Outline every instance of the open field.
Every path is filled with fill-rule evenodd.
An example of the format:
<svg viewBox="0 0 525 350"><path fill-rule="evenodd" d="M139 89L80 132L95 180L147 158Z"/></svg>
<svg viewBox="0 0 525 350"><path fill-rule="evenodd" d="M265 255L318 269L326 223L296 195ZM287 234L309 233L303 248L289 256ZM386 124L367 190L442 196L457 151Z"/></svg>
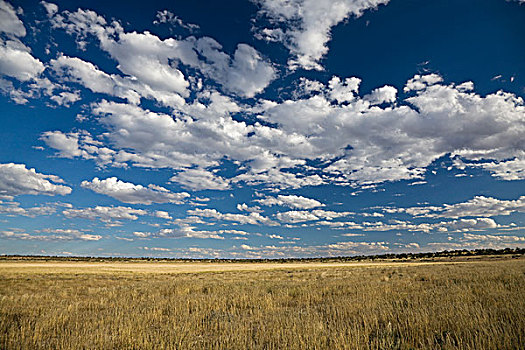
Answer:
<svg viewBox="0 0 525 350"><path fill-rule="evenodd" d="M103 262L99 263L83 262L0 262L0 274L106 274L124 273L139 274L169 274L215 272L252 271L275 270L316 269L354 267L390 267L413 266L474 263L481 262L481 258L474 261L449 261L451 260L421 262L417 261L411 262L361 262L339 263L322 263L318 262L304 263L275 263L271 262L265 263L181 263L177 262L167 263L143 262Z"/></svg>
<svg viewBox="0 0 525 350"><path fill-rule="evenodd" d="M524 349L525 338L525 259L507 257L496 258L456 259L417 262L281 263L110 262L0 261L0 349L457 349Z"/></svg>

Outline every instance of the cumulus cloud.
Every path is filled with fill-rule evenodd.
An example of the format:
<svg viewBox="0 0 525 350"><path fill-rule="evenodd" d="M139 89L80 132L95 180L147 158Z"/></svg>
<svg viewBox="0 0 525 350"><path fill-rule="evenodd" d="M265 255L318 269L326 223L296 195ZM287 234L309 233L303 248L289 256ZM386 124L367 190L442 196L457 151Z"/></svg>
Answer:
<svg viewBox="0 0 525 350"><path fill-rule="evenodd" d="M159 237L172 238L187 238L210 239L214 239L223 240L224 238L220 232L214 231L198 230L191 226L187 225L183 225L178 228L170 228L162 229L157 232L134 232L134 236L141 238L155 238Z"/></svg>
<svg viewBox="0 0 525 350"><path fill-rule="evenodd" d="M58 11L58 7L56 4L47 2L46 1L42 1L40 2L46 11L48 17L50 18L55 15Z"/></svg>
<svg viewBox="0 0 525 350"><path fill-rule="evenodd" d="M45 205L26 208L20 206L20 203L11 201L3 203L4 202L0 201L0 214L10 216L21 216L34 217L42 215L53 215L56 211L56 206L50 205Z"/></svg>
<svg viewBox="0 0 525 350"><path fill-rule="evenodd" d="M14 78L20 81L26 81L37 78L44 70L44 66L41 61L32 56L29 49L18 41L14 41L12 40L4 42L0 41L0 74Z"/></svg>
<svg viewBox="0 0 525 350"><path fill-rule="evenodd" d="M348 216L354 214L351 212L339 212L322 210L318 209L319 210L305 211L294 211L280 212L276 214L277 219L282 222L291 224L309 221L324 220L331 220L337 218Z"/></svg>
<svg viewBox="0 0 525 350"><path fill-rule="evenodd" d="M34 233L28 233L22 230L18 230L8 230L0 231L0 237L10 239L29 240L52 241L67 241L72 240L93 241L97 241L103 238L99 235L90 234L74 229L46 229L34 231Z"/></svg>
<svg viewBox="0 0 525 350"><path fill-rule="evenodd" d="M153 203L170 203L181 204L183 199L190 196L187 192L174 193L163 187L151 184L146 187L123 181L113 177L101 180L96 177L91 181L84 181L80 184L83 188L87 188L97 193L103 194L114 198L122 202L132 204L140 204L149 205Z"/></svg>
<svg viewBox="0 0 525 350"><path fill-rule="evenodd" d="M465 233L463 236L463 240L474 241L478 241L501 242L510 243L519 242L525 242L525 237L516 236L498 235L489 235L471 234Z"/></svg>
<svg viewBox="0 0 525 350"><path fill-rule="evenodd" d="M263 211L259 206L250 207L245 203L241 203L243 204L237 204L236 208L240 211L255 212L259 213Z"/></svg>
<svg viewBox="0 0 525 350"><path fill-rule="evenodd" d="M79 147L78 133L73 133L65 134L59 131L49 131L45 132L41 135L41 139L50 147L59 150L58 156L65 158L73 158L82 154L82 152Z"/></svg>
<svg viewBox="0 0 525 350"><path fill-rule="evenodd" d="M288 63L291 68L300 67L306 69L323 69L319 62L328 52L327 44L331 38L331 28L350 17L360 17L366 10L374 9L383 4L387 4L390 0L252 0L261 7L258 14L267 18L271 27L262 28L257 34L257 38L265 40L282 42L289 50L292 56Z"/></svg>
<svg viewBox="0 0 525 350"><path fill-rule="evenodd" d="M29 99L45 96L49 97L55 104L62 106L68 106L79 100L79 95L77 91L71 91L70 88L58 83L53 82L43 74L47 66L33 55L30 47L23 43L22 40L27 34L24 24L17 16L22 13L21 9L14 9L11 5L4 1L0 0L0 92L10 97L12 101L18 104L25 104L29 102ZM42 2L48 12L53 10L56 5Z"/></svg>
<svg viewBox="0 0 525 350"><path fill-rule="evenodd" d="M97 207L92 207L80 209L69 209L63 210L62 214L68 218L79 218L93 220L98 219L104 222L109 222L113 220L137 220L139 216L147 215L149 213L147 211L140 209L136 209L128 207L116 206L118 207L113 207L95 206Z"/></svg>
<svg viewBox="0 0 525 350"><path fill-rule="evenodd" d="M16 79L20 81L26 81L34 79L40 75L44 69L42 62L31 55L31 50L18 39L26 35L26 30L22 21L18 18L17 11L7 2L0 0L0 33L3 35L0 38L0 75L8 76Z"/></svg>
<svg viewBox="0 0 525 350"><path fill-rule="evenodd" d="M20 164L8 163L6 164L0 164L0 197L9 198L16 196L25 194L36 195L46 195L50 196L59 195L67 195L73 190L68 186L56 184L57 183L63 183L63 180L54 175L47 175L36 172L34 168L27 169L25 164Z"/></svg>
<svg viewBox="0 0 525 350"><path fill-rule="evenodd" d="M127 76L110 75L103 72L88 62L80 62L79 59L58 60L53 63L58 66L65 64L68 71L63 74L71 73L71 78L91 89L107 88L112 84L126 91L132 90L137 94L154 98L168 106L179 106L184 103L184 98L189 96L190 80L181 70L180 64L197 69L205 78L209 78L220 84L225 90L243 97L252 97L263 90L276 76L275 70L270 62L263 58L260 53L247 44L239 44L232 57L223 51L221 45L213 39L208 37L196 38L192 36L181 40L173 38L162 39L150 33L125 32L121 25L117 22L108 23L104 18L93 11L79 9L75 12L65 11L53 17L52 22L55 28L62 28L67 32L77 36L77 42L81 47L85 47L88 36L93 36L98 39L101 49L109 53L118 63L117 68ZM172 21L181 22L169 12L161 12L158 22Z"/></svg>
<svg viewBox="0 0 525 350"><path fill-rule="evenodd" d="M394 87L386 85L382 87L375 89L368 95L364 96L364 100L370 102L371 105L376 105L384 103L392 103L396 101L397 89Z"/></svg>
<svg viewBox="0 0 525 350"><path fill-rule="evenodd" d="M524 133L525 106L521 97L501 91L483 96L475 93L472 82L446 84L438 74L416 75L408 81L404 89L407 97L398 96L396 88L384 84L363 97L359 95L360 79L355 77L333 77L326 83L302 79L289 100L261 100L244 104L227 92L250 98L264 89L274 76L274 68L251 47L240 43L232 56L224 52L220 44L210 38L161 39L150 33L126 32L118 22L109 23L92 10L55 13L52 24L76 36L79 43L93 35L101 48L117 62L120 74L107 74L94 65L77 58L59 56L49 64L62 80L82 85L95 92L124 99L127 103L100 100L90 105L92 116L105 130L94 137L85 132L48 131L41 138L62 157L92 159L102 166L168 168L175 172L171 180L190 190L222 190L245 185L256 186L261 185L277 189L294 189L325 184L364 185L403 180L423 180L427 167L445 155L482 167L503 181L522 179L525 150L521 137ZM279 24L294 19L299 25L288 33L306 31L313 22L328 33L331 27L351 15L357 15L387 1L317 1L303 0L285 1L272 0L259 2L261 13ZM171 108L158 112L141 107L143 97ZM236 168L235 176L225 177L218 171L226 162ZM214 79L223 87L220 93L206 83ZM184 75L186 68L197 71L196 76ZM335 9L340 19L332 19Z"/></svg>
<svg viewBox="0 0 525 350"><path fill-rule="evenodd" d="M157 11L156 20L154 20L153 24L169 24L176 27L181 27L192 32L200 28L197 24L186 23L172 12L168 10Z"/></svg>
<svg viewBox="0 0 525 350"><path fill-rule="evenodd" d="M493 177L504 180L508 181L519 180L525 180L525 157L520 158L516 158L509 160L505 160L498 162L491 161L479 162L464 162L459 159L455 159L455 166L461 169L464 169L468 167L475 168L481 168L489 171Z"/></svg>
<svg viewBox="0 0 525 350"><path fill-rule="evenodd" d="M467 232L491 229L502 227L492 219L486 218L476 218L472 219L465 219L428 223L420 223L416 224L407 221L393 220L387 223L381 222L363 222L361 229L365 231L377 231L379 232L397 230L401 231L420 232L430 233L431 232L448 232L463 231Z"/></svg>
<svg viewBox="0 0 525 350"><path fill-rule="evenodd" d="M289 223L293 224L294 223L309 221L319 220L319 218L313 214L307 211L288 211L286 212L281 212L276 214L277 219L282 222Z"/></svg>
<svg viewBox="0 0 525 350"><path fill-rule="evenodd" d="M172 220L172 218L169 214L168 212L164 211L155 211L154 214L154 216L160 218L170 220Z"/></svg>
<svg viewBox="0 0 525 350"><path fill-rule="evenodd" d="M343 241L339 242L320 245L301 246L297 245L286 245L282 246L268 245L257 246L244 244L234 248L230 253L233 257L254 258L285 257L319 257L370 254L383 254L391 250L388 242L368 242ZM228 252L222 252L223 256Z"/></svg>
<svg viewBox="0 0 525 350"><path fill-rule="evenodd" d="M441 206L429 206L402 208L385 208L384 211L392 213L397 212L405 212L414 216L434 218L440 217L447 218L480 217L489 217L501 215L509 215L515 212L525 212L525 196L522 196L515 200L501 200L493 197L477 196L472 199L467 201L454 204L445 204Z"/></svg>
<svg viewBox="0 0 525 350"><path fill-rule="evenodd" d="M201 190L207 189L214 190L225 190L230 188L229 180L222 177L204 169L188 169L177 174L170 179L171 182L175 182L179 184L185 188L196 191Z"/></svg>
<svg viewBox="0 0 525 350"><path fill-rule="evenodd" d="M0 0L0 32L12 35L18 37L22 37L26 35L26 31L22 21L18 17L17 12L14 7L5 1L4 0Z"/></svg>
<svg viewBox="0 0 525 350"><path fill-rule="evenodd" d="M501 200L491 197L477 196L466 202L454 204L450 205L446 204L438 210L434 215L440 217L447 217L454 218L472 216L479 216L488 217L502 215L509 215L514 212L525 212L525 196L522 196L515 200Z"/></svg>
<svg viewBox="0 0 525 350"><path fill-rule="evenodd" d="M243 214L221 213L214 209L203 209L195 208L197 209L188 210L186 214L204 218L211 218L217 220L231 221L237 224L266 225L271 226L275 226L280 225L269 218L262 215L257 212L251 212L248 214Z"/></svg>
<svg viewBox="0 0 525 350"><path fill-rule="evenodd" d="M277 205L280 206L285 206L296 209L312 209L312 208L325 206L324 204L314 199L301 196L293 195L279 195L276 197L267 197L260 199L254 200L262 205L269 206Z"/></svg>
<svg viewBox="0 0 525 350"><path fill-rule="evenodd" d="M395 93L392 87L379 89L364 97L358 95L359 79L342 79L335 77L325 85L318 83L314 93L281 102L263 101L253 107L240 106L230 99L216 93L205 94L208 102L197 102L183 107L177 115L153 112L134 105L104 101L93 104L92 112L107 130L104 134L105 144L110 144L112 149L93 144L92 138L81 135L44 134L43 139L66 156L79 153L72 138L86 139L79 141L79 149L87 152L81 157L97 160L98 164L120 166L130 163L141 167L170 168L178 170L171 180L193 190L212 189L229 189L233 184L264 185L281 188L297 188L332 183L345 185L354 184L364 185L399 180L422 179L427 167L436 160L448 154L454 158L486 164L485 168L504 179L514 179L523 176L522 164L525 152L521 144L525 114L523 99L502 91L483 97L465 89L463 84L443 84L439 75L429 75L411 79L409 97L392 103ZM233 162L240 170L234 178L223 178L215 172L225 160ZM233 115L241 111L271 125L260 123L251 124L234 119ZM306 164L310 160L319 160L323 165L316 168ZM70 138L70 148L62 144L65 138Z"/></svg>
<svg viewBox="0 0 525 350"><path fill-rule="evenodd" d="M90 241L99 241L102 237L101 235L97 235L89 234L85 233L85 232L74 229L45 229L40 232L53 234L53 239L76 239Z"/></svg>

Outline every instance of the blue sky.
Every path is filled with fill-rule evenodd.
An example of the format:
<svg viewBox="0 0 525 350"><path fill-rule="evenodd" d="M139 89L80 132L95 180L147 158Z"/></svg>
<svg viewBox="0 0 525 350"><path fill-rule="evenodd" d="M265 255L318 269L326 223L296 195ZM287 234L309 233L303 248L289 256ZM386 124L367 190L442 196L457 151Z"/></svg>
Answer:
<svg viewBox="0 0 525 350"><path fill-rule="evenodd" d="M312 257L525 246L525 4L521 1L487 0L280 0L168 2L164 1L50 2L0 0L0 253L107 256L155 256L205 258Z"/></svg>

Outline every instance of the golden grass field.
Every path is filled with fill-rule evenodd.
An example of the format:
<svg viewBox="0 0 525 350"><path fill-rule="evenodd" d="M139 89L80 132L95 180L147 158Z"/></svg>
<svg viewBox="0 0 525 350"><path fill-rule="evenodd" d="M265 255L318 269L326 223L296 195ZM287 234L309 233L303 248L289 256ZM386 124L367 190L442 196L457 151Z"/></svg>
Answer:
<svg viewBox="0 0 525 350"><path fill-rule="evenodd" d="M495 259L482 258L461 260L447 259L433 262L265 263L125 262L0 261L0 349L521 349L525 348L525 258L504 257Z"/></svg>

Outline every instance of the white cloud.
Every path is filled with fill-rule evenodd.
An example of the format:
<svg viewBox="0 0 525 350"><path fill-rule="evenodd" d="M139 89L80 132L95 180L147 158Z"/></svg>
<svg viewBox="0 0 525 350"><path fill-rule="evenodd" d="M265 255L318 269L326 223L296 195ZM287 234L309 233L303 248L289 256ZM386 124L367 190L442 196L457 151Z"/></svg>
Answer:
<svg viewBox="0 0 525 350"><path fill-rule="evenodd" d="M440 76L420 76L417 81L423 81L421 88L412 87L407 99L382 107L372 104L392 100L378 92L361 98L357 93L359 80L332 78L327 86L317 86L315 94L281 102L262 101L254 107L240 106L232 100L217 93L202 93L194 103L185 105L174 115L153 112L134 105L103 101L93 104L92 112L107 131L101 139L115 150L94 144L91 138L71 133L60 138L78 138L82 157L95 160L102 165L124 166L130 164L142 167L171 168L177 171L171 180L193 190L214 189L225 190L234 184L263 185L280 188L297 188L332 183L344 185L355 184L365 185L397 180L422 179L427 167L436 160L448 154L457 159L477 161L489 160L485 168L499 175L505 169L504 179L519 178L524 173L521 164L525 156L525 150L520 149L520 138L524 131L525 106L522 99L509 93L499 92L483 97L452 84L440 84ZM218 175L217 170L225 160L231 161L240 171L234 178L225 178ZM232 115L240 111L275 125L249 124L233 119ZM58 142L53 146L66 156L79 152L71 139L71 150ZM307 161L316 159L324 164L318 167L307 166ZM44 135L43 139L50 143L52 139Z"/></svg>
<svg viewBox="0 0 525 350"><path fill-rule="evenodd" d="M323 220L331 220L335 218L345 217L354 214L351 212L342 212L328 211L317 209L318 210L306 211L294 211L280 212L275 215L279 221L292 224L301 222Z"/></svg>
<svg viewBox="0 0 525 350"><path fill-rule="evenodd" d="M55 95L54 95L49 98L57 104L57 105L62 106L69 107L71 104L80 100L80 95L79 91L70 92L64 91L63 91Z"/></svg>
<svg viewBox="0 0 525 350"><path fill-rule="evenodd" d="M73 158L82 154L82 152L79 147L78 137L78 133L73 133L65 134L59 131L49 131L42 134L41 138L48 146L53 148L59 150L58 156L65 158Z"/></svg>
<svg viewBox="0 0 525 350"><path fill-rule="evenodd" d="M269 83L276 77L275 71L271 64L263 59L259 52L250 46L245 44L239 44L234 54L234 57L229 68L225 69L226 77L223 84L226 89L241 96L248 97L253 97L264 90Z"/></svg>
<svg viewBox="0 0 525 350"><path fill-rule="evenodd" d="M279 195L276 197L266 197L262 199L254 200L262 205L269 206L277 205L280 206L285 206L296 209L312 209L312 208L325 206L324 204L314 199L301 196L291 195Z"/></svg>
<svg viewBox="0 0 525 350"><path fill-rule="evenodd" d="M137 220L139 216L146 215L149 213L145 210L119 206L113 207L96 206L96 207L85 208L81 209L66 209L61 213L68 218L79 218L93 220L98 219L104 222L109 222L113 220L119 220L123 219L128 220Z"/></svg>
<svg viewBox="0 0 525 350"><path fill-rule="evenodd" d="M44 65L37 59L31 55L29 48L17 41L11 40L4 42L0 38L0 74L7 76L9 76L21 81L26 81L37 78L44 70Z"/></svg>
<svg viewBox="0 0 525 350"><path fill-rule="evenodd" d="M488 217L502 215L509 215L514 212L525 212L525 196L522 196L515 200L501 200L491 197L477 196L466 202L454 204L450 205L446 204L437 211L433 216L455 218L461 217L476 216Z"/></svg>
<svg viewBox="0 0 525 350"><path fill-rule="evenodd" d="M41 232L54 234L52 239L77 239L89 241L99 241L102 237L101 235L97 235L89 234L85 233L85 232L74 229L45 229Z"/></svg>
<svg viewBox="0 0 525 350"><path fill-rule="evenodd" d="M319 62L328 52L327 44L331 38L331 29L339 23L352 16L359 17L368 9L374 9L383 4L387 4L389 0L252 0L260 6L259 14L267 17L270 24L277 28L263 28L256 37L270 41L280 41L289 49L292 56L288 63L291 68L299 67L311 69L323 70Z"/></svg>
<svg viewBox="0 0 525 350"><path fill-rule="evenodd" d="M126 163L121 163L118 158L125 152L118 152L103 146L102 142L93 139L91 135L86 131L82 130L77 132L64 133L60 131L51 131L45 132L41 135L40 139L46 143L46 145L57 150L58 151L57 156L67 158L80 157L86 159L92 159L96 161L98 165L103 166L110 164L116 167L125 167Z"/></svg>
<svg viewBox="0 0 525 350"><path fill-rule="evenodd" d="M450 230L466 231L475 230L482 230L496 228L499 226L493 219L487 218L477 218L475 219L463 219L455 220L449 223L445 224Z"/></svg>
<svg viewBox="0 0 525 350"><path fill-rule="evenodd" d="M382 87L375 89L368 95L364 96L364 100L368 101L371 105L375 105L385 103L392 103L396 101L397 97L397 88L387 85Z"/></svg>
<svg viewBox="0 0 525 350"><path fill-rule="evenodd" d="M22 215L20 216L34 217L42 215L53 215L56 211L56 207L51 205L47 205L25 208L20 206L20 203L16 202L9 202L3 203L0 200L0 214L10 216L17 216Z"/></svg>
<svg viewBox="0 0 525 350"><path fill-rule="evenodd" d="M281 212L276 214L277 219L282 222L289 223L293 224L294 223L319 220L319 217L315 216L315 215L307 211L288 211L286 212Z"/></svg>
<svg viewBox="0 0 525 350"><path fill-rule="evenodd" d="M134 232L134 235L140 238L154 238L158 237L173 238L187 238L210 239L215 239L222 240L225 238L218 233L220 232L214 231L196 230L195 227L184 225L178 228L170 228L162 229L157 232Z"/></svg>
<svg viewBox="0 0 525 350"><path fill-rule="evenodd" d="M172 251L172 250L168 248L158 247L143 247L141 248L147 251L151 251L158 252L158 251L163 252L168 252Z"/></svg>
<svg viewBox="0 0 525 350"><path fill-rule="evenodd" d="M467 232L484 230L505 227L497 224L493 219L483 218L463 219L448 221L425 223L419 223L417 224L406 221L395 220L391 220L387 223L381 222L362 222L362 230L367 231L377 231L379 232L396 230L400 231L421 232L429 233L432 232Z"/></svg>
<svg viewBox="0 0 525 350"><path fill-rule="evenodd" d="M5 238L11 239L30 240L53 241L67 241L72 240L95 241L102 239L102 235L96 235L90 234L74 229L47 229L35 231L31 234L26 232L22 230L8 230L0 231L0 237Z"/></svg>
<svg viewBox="0 0 525 350"><path fill-rule="evenodd" d="M477 217L489 217L501 215L509 215L515 212L525 212L525 196L522 196L515 200L501 200L493 197L477 196L467 201L454 204L445 204L441 206L429 206L402 208L384 208L383 210L388 213L405 212L413 216L435 218L439 217L448 218Z"/></svg>
<svg viewBox="0 0 525 350"><path fill-rule="evenodd" d="M206 218L211 218L216 220L220 220L229 221L239 224L263 225L274 226L280 225L279 224L268 218L256 212L252 212L248 214L243 214L221 213L214 209L202 209L196 208L196 209L187 210L187 214L199 217Z"/></svg>
<svg viewBox="0 0 525 350"><path fill-rule="evenodd" d="M18 39L26 35L26 31L23 22L18 18L17 11L7 2L0 0L0 33L7 35L6 39L0 37L0 75L12 77L20 81L29 81L37 78L45 69L41 61L31 55L31 50Z"/></svg>
<svg viewBox="0 0 525 350"><path fill-rule="evenodd" d="M123 181L113 177L101 180L96 177L91 181L84 181L80 184L83 188L87 188L95 192L109 196L125 203L149 205L153 203L170 203L181 204L183 199L190 196L187 192L174 193L165 188L151 184L146 187Z"/></svg>
<svg viewBox="0 0 525 350"><path fill-rule="evenodd" d="M47 2L46 1L42 1L40 2L45 9L49 18L53 17L58 11L58 7L56 4Z"/></svg>
<svg viewBox="0 0 525 350"><path fill-rule="evenodd" d="M262 211L262 209L258 206L251 207L246 204L247 203L243 203L241 204L237 204L236 208L240 211L254 212L261 213Z"/></svg>
<svg viewBox="0 0 525 350"><path fill-rule="evenodd" d="M156 20L152 23L157 24L166 23L174 26L183 28L188 30L191 32L195 31L195 30L199 29L199 26L195 24L187 23L183 21L177 16L170 11L168 10L161 10L163 11L158 11L156 15Z"/></svg>
<svg viewBox="0 0 525 350"><path fill-rule="evenodd" d="M250 97L259 92L273 79L273 68L252 48L241 43L232 57L223 51L221 45L211 38L161 39L150 33L127 32L116 22L110 23L90 10L57 13L53 18L54 25L78 36L79 42L92 35L98 38L98 43L117 63L121 74L106 74L92 64L76 58L60 56L50 64L63 80L79 83L93 91L127 100L128 104L102 100L91 105L91 113L105 130L101 135L93 135L102 144L96 144L88 133L50 131L41 138L64 157L79 157L95 160L98 165L123 167L129 165L152 168L171 168L176 174L170 179L191 190L217 189L224 190L233 186L262 185L276 189L297 188L326 184L363 185L402 180L422 180L428 166L441 157L448 155L467 161L475 161L500 179L522 179L525 152L520 141L524 132L525 107L522 98L501 91L484 96L473 93L473 83L445 84L438 74L416 75L406 83L405 90L409 97L400 100L394 87L385 85L364 96L359 96L360 79L334 77L326 84L302 79L293 99L278 102L262 100L251 105L245 105L210 88L206 81L215 79L227 91ZM279 22L294 18L309 24L316 23L316 16L326 16L323 23L337 23L351 14L357 15L386 1L332 1L294 0L285 2L274 0L260 3L262 12ZM143 98L154 100L171 108L169 112L159 113L138 106ZM224 162L231 162L237 168L236 177L224 178L218 171ZM191 77L182 75L182 66L200 71ZM335 5L341 19L334 22L330 17ZM322 15L308 12L315 8L331 10ZM240 113L253 122L238 121ZM175 76L181 78L179 86L173 81ZM314 159L320 166L307 165Z"/></svg>
<svg viewBox="0 0 525 350"><path fill-rule="evenodd" d="M22 21L18 18L17 11L10 4L3 0L0 0L0 32L13 35L17 37L22 37L26 35L26 31Z"/></svg>
<svg viewBox="0 0 525 350"><path fill-rule="evenodd" d="M407 83L404 88L405 93L406 92L424 90L429 86L443 82L443 78L437 74L433 73L432 74L422 75L417 74L413 78L409 79Z"/></svg>
<svg viewBox="0 0 525 350"><path fill-rule="evenodd" d="M155 211L154 214L154 216L160 218L170 220L172 220L172 218L169 214L168 212L164 211Z"/></svg>
<svg viewBox="0 0 525 350"><path fill-rule="evenodd" d="M495 235L485 235L473 234L465 233L463 236L463 240L467 240L478 241L501 242L511 243L516 242L525 242L525 237L517 236Z"/></svg>
<svg viewBox="0 0 525 350"><path fill-rule="evenodd" d="M84 63L84 68L92 72L88 75L78 73L73 77L86 86L94 85L88 79L93 78L117 81L118 85L135 85L135 89L142 95L152 97L171 107L184 105L183 97L189 97L190 81L179 68L180 64L195 68L206 77L216 81L227 91L245 97L252 97L263 90L276 75L273 66L250 46L245 44L239 44L232 57L222 51L222 46L210 37L196 38L192 36L182 40L171 38L163 40L150 33L125 32L119 23L115 22L108 24L105 19L92 11L79 9L75 12L65 11L53 17L54 27L65 29L68 33L77 35L77 42L81 47L85 46L87 37L93 34L99 41L101 49L109 53L118 63L117 68L129 78L105 74L89 63ZM160 12L159 21L179 20L168 12Z"/></svg>
<svg viewBox="0 0 525 350"><path fill-rule="evenodd" d="M463 169L469 167L482 168L491 172L492 176L506 181L521 180L525 180L525 156L521 155L522 158L515 158L511 160L506 160L498 162L488 162L466 163L456 159L455 165Z"/></svg>
<svg viewBox="0 0 525 350"><path fill-rule="evenodd" d="M104 93L113 96L120 97L126 99L131 103L140 103L140 96L149 96L146 86L141 85L126 77L122 78L116 75L111 75L99 70L96 66L89 62L84 61L78 58L61 55L57 59L50 60L50 66L58 76L65 81L77 83L94 92L99 93Z"/></svg>
<svg viewBox="0 0 525 350"><path fill-rule="evenodd" d="M27 169L25 164L21 164L8 163L6 164L0 164L0 197L12 197L25 194L36 195L46 195L50 196L59 195L66 195L72 192L71 187L55 184L64 182L60 178L54 175L48 175L37 173L35 169Z"/></svg>
<svg viewBox="0 0 525 350"><path fill-rule="evenodd" d="M229 180L224 178L204 169L189 169L178 173L170 179L171 182L175 182L179 184L185 188L196 191L208 189L213 190L225 190L230 188Z"/></svg>

